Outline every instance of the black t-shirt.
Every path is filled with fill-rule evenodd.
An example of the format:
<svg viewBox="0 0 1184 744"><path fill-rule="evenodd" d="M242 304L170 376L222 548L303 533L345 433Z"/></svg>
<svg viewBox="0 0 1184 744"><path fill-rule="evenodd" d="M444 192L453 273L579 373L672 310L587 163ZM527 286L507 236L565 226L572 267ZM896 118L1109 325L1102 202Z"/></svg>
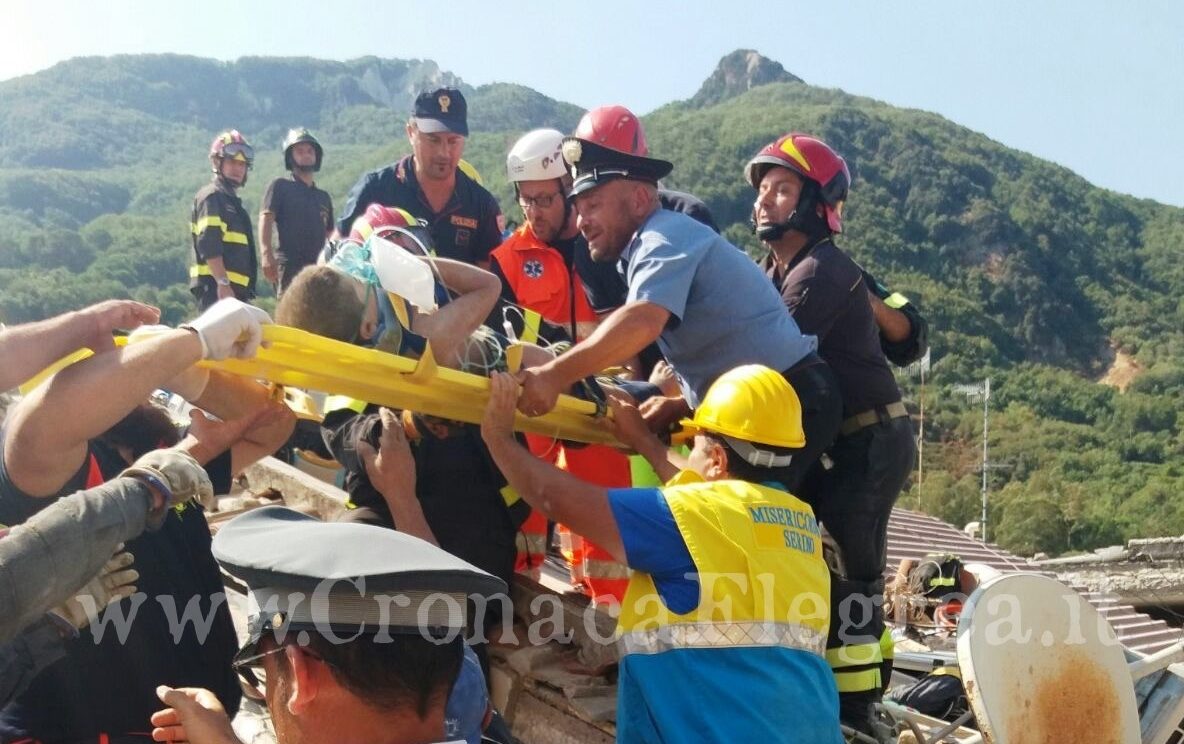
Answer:
<svg viewBox="0 0 1184 744"><path fill-rule="evenodd" d="M762 263L762 267L779 291L786 306L803 333L817 336L819 344L818 353L830 366L838 381L846 417L899 401L901 396L880 344L878 331L860 268L828 238L798 252L782 275L770 254Z"/></svg>
<svg viewBox="0 0 1184 744"><path fill-rule="evenodd" d="M390 166L364 174L350 191L337 230L342 235L348 235L353 222L370 205L375 203L404 209L426 223L439 256L474 264L487 262L490 254L503 240L497 224L500 208L492 194L462 171L457 169L453 193L442 211L438 213L432 211L417 182L410 154Z"/></svg>
<svg viewBox="0 0 1184 744"><path fill-rule="evenodd" d="M277 263L286 266L290 275L295 275L300 268L315 263L334 222L331 195L313 185L308 185L291 175L286 178L278 178L269 183L264 193L261 210L273 214L278 234Z"/></svg>
<svg viewBox="0 0 1184 744"><path fill-rule="evenodd" d="M447 435L442 438L426 431L411 445L416 465L416 492L428 524L441 548L506 581L508 586L512 581L517 528L501 494L506 482L482 441L478 426L447 421ZM345 470L345 487L353 506L370 508L391 527L395 526L384 498L370 482L356 448L359 441L365 441L377 448L382 426L377 407L370 405L360 414L350 409L331 411L325 417L322 430L328 449Z"/></svg>
<svg viewBox="0 0 1184 744"><path fill-rule="evenodd" d="M202 509L192 504L169 514L160 530L145 533L125 545L135 557L134 568L141 574L135 585L146 597L132 616L135 597L117 603L125 616L134 617L124 642L120 643L117 623L109 623L96 644L94 627L82 630L79 638L68 643L66 657L44 670L24 693L0 711L0 740L7 741L29 737L46 741L95 739L101 733L115 734L151 731L150 715L162 707L154 692L158 685L205 687L214 692L232 716L237 710L242 695L230 663L237 649L237 639L226 603L219 571L210 551L211 537ZM104 478L112 478L127 466L119 455L101 443L92 440L87 461L54 498L29 498L10 481L0 448L0 524L16 525L62 496L86 488L93 458ZM182 626L169 620L169 611L176 617L197 619ZM171 631L175 627L185 628L175 641ZM197 632L209 620L208 633Z"/></svg>

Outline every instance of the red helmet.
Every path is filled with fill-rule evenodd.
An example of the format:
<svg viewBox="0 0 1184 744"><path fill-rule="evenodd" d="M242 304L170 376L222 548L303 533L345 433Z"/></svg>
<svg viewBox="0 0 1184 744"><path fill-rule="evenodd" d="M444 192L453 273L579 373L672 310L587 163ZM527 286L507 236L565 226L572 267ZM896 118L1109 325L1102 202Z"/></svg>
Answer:
<svg viewBox="0 0 1184 744"><path fill-rule="evenodd" d="M248 167L254 162L254 151L252 147L238 130L232 129L219 134L212 142L209 153L211 161L228 158L247 161Z"/></svg>
<svg viewBox="0 0 1184 744"><path fill-rule="evenodd" d="M648 156L648 148L643 128L638 118L624 106L617 105L599 107L588 111L581 119L573 135L574 137L601 145L619 152L640 156Z"/></svg>
<svg viewBox="0 0 1184 744"><path fill-rule="evenodd" d="M229 158L246 162L247 170L251 169L254 158L254 152L253 148L238 130L232 129L224 132L215 137L210 147L209 158L213 173L217 176L221 177L221 163L223 159ZM246 185L247 177L245 173L240 187Z"/></svg>
<svg viewBox="0 0 1184 744"><path fill-rule="evenodd" d="M779 138L762 149L746 165L746 177L754 189L758 189L761 180L770 168L776 166L784 167L817 185L818 196L824 207L827 223L832 231L841 233L841 211L849 190L851 179L847 165L843 158L825 143L811 136L798 133L790 133Z"/></svg>
<svg viewBox="0 0 1184 744"><path fill-rule="evenodd" d="M375 203L369 206L362 215L355 219L351 227L349 238L363 244L373 233L380 236L394 228L413 228L418 227L418 221L408 212L400 208L387 206Z"/></svg>

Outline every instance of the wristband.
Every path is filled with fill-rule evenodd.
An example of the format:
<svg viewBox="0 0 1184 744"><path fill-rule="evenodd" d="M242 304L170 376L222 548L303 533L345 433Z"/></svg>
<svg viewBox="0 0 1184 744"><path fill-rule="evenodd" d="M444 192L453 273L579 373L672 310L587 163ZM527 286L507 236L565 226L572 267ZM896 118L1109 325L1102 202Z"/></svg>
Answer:
<svg viewBox="0 0 1184 744"><path fill-rule="evenodd" d="M148 515L149 521L153 523L162 518L173 499L173 495L171 489L159 473L146 468L133 467L121 472L121 477L131 477L141 481L148 486L153 498L153 502L150 507Z"/></svg>
<svg viewBox="0 0 1184 744"><path fill-rule="evenodd" d="M215 278L216 283L220 286L225 286L227 287L231 285L231 280L227 277L220 278Z"/></svg>
<svg viewBox="0 0 1184 744"><path fill-rule="evenodd" d="M80 634L79 629L73 625L70 621L56 612L52 610L46 613L45 617L49 624L58 634L61 640L70 640L77 639Z"/></svg>

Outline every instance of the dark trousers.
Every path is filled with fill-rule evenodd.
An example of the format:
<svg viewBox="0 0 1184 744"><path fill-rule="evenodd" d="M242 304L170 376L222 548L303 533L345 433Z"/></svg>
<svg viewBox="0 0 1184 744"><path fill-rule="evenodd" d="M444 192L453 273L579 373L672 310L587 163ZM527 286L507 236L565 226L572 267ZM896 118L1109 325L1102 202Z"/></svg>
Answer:
<svg viewBox="0 0 1184 744"><path fill-rule="evenodd" d="M290 285L298 273L308 266L316 264L314 259L310 261L303 260L278 263L277 268L277 280L278 284L276 291L277 296L283 293Z"/></svg>
<svg viewBox="0 0 1184 744"><path fill-rule="evenodd" d="M789 492L803 498L799 492L808 474L819 458L833 443L841 425L842 415L842 404L837 381L829 366L816 354L812 353L782 374L795 390L801 404L806 445L802 450L795 452L782 480Z"/></svg>
<svg viewBox="0 0 1184 744"><path fill-rule="evenodd" d="M868 705L878 699L892 667L880 644L885 631L882 608L883 576L886 565L887 529L891 510L913 467L916 453L915 434L909 417L885 420L838 438L828 452L830 463L819 463L809 472L802 494L841 550L845 576L832 578L831 627L827 645L828 653L841 648L847 651L842 658L827 653L840 688L841 715L845 723L856 725L867 719Z"/></svg>
<svg viewBox="0 0 1184 744"><path fill-rule="evenodd" d="M198 306L199 312L204 312L218 300L216 283L212 281L204 281L197 286L189 288L194 296ZM250 302L254 296L247 288L236 284L231 284L235 297L245 302Z"/></svg>

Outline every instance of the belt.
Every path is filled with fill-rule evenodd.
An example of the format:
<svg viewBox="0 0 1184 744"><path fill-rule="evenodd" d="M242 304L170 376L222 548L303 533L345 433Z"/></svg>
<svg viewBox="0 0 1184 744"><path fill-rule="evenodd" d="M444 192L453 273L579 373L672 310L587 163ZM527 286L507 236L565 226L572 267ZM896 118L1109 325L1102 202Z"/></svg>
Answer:
<svg viewBox="0 0 1184 744"><path fill-rule="evenodd" d="M839 432L841 436L847 436L869 426L879 423L886 423L891 420L908 416L908 412L902 402L898 401L884 406L871 409L852 416L843 421Z"/></svg>

